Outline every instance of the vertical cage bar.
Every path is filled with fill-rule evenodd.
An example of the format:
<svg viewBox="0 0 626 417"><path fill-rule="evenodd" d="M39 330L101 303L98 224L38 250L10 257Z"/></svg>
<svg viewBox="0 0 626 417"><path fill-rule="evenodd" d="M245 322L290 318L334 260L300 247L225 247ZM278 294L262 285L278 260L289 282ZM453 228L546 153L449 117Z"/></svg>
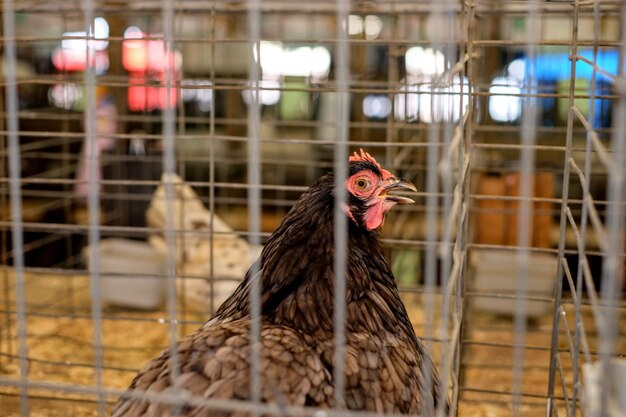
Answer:
<svg viewBox="0 0 626 417"><path fill-rule="evenodd" d="M569 208L569 196L570 160L572 153L572 144L574 115L573 110L575 90L576 64L575 57L577 53L578 41L578 17L579 7L578 0L575 0L572 29L572 46L570 52L570 79L568 103L568 113L563 172L563 181L561 199L560 234L558 252L557 272L555 281L553 317L550 356L550 365L548 385L547 417L551 417L556 411L554 389L559 357L558 344L561 313L562 290L564 273L563 262L565 251L565 237L568 223L566 212ZM577 367L578 363L572 366Z"/></svg>
<svg viewBox="0 0 626 417"><path fill-rule="evenodd" d="M463 262L460 257L460 241L457 240L458 234L453 234L453 228L458 224L452 218L459 213L458 219L461 219L460 200L461 182L454 183L454 179L461 179L463 174L463 155L460 151L462 139L458 142L454 136L463 134L462 127L466 120L463 104L463 87L458 94L454 89L458 45L455 41L457 11L452 0L447 0L442 3L443 10L441 14L442 26L446 29L437 40L443 44L445 60L445 70L440 80L435 80L441 89L449 88L442 96L433 96L433 102L437 104L432 106L431 114L432 122L437 124L437 115L440 114L443 136L444 151L439 164L443 196L442 201L443 234L441 238L439 247L441 284L442 294L441 313L437 338L442 341L441 370L441 383L439 394L437 415L441 417L445 416L445 405L447 401L455 355L455 340L459 339L458 327L461 323L455 322L456 310L450 311L456 307L456 302L452 304L452 288L457 288L456 284L459 280L459 262ZM459 99L459 127L454 126L454 113L457 95ZM454 177L454 153L457 152L461 162L458 166L458 177ZM452 388L457 385L453 381ZM463 85L462 78L458 80Z"/></svg>
<svg viewBox="0 0 626 417"><path fill-rule="evenodd" d="M535 157L536 128L539 103L537 99L529 96L539 89L539 83L536 76L535 61L537 53L537 44L540 39L541 21L536 5L529 4L529 9L526 15L526 54L528 64L526 74L527 85L526 90L529 95L524 102L521 127L520 176L520 192L519 213L517 225L517 272L516 295L514 315L514 342L512 376L513 406L513 416L519 416L523 382L524 345L526 337L527 305L529 269L530 257L530 247L532 240L533 209L532 204Z"/></svg>
<svg viewBox="0 0 626 417"><path fill-rule="evenodd" d="M175 219L174 221L175 209L174 200L176 195L175 191L174 176L176 172L175 147L176 109L172 104L172 95L175 94L173 74L175 66L173 42L174 42L174 0L162 0L161 5L162 9L161 18L162 22L165 68L165 104L161 114L163 145L163 153L162 158L165 198L165 237L167 250L166 257L166 304L168 319L168 340L170 368L170 382L176 392L180 372L178 355L176 346L178 329L178 320L176 278L177 271ZM180 406L172 406L172 416L179 415L181 411Z"/></svg>
<svg viewBox="0 0 626 417"><path fill-rule="evenodd" d="M395 9L395 4L392 2L392 12L390 18L392 22L392 39L391 43L388 47L389 53L389 57L387 65L387 82L389 86L397 87L398 81L398 76L400 72L398 66L398 52L404 49L398 45L400 26L404 29L404 24L400 25L400 19ZM396 142L398 137L398 129L396 125L395 110L395 105L394 94L387 94L391 104L390 118L389 116L385 123L385 141L390 144ZM396 148L392 146L385 146L385 161L387 165L391 165L396 158L397 154Z"/></svg>
<svg viewBox="0 0 626 417"><path fill-rule="evenodd" d="M188 271L184 261L178 263L179 256L185 253L186 242L189 237L184 231L186 229L185 216L188 204L188 198L179 195L176 191L177 186L182 188L182 182L174 187L173 203L176 229L175 239L176 279L177 282L184 282L179 280L179 276L184 277ZM174 116L174 124L175 140L177 135L186 135L186 114L184 102L182 95L183 88L181 80L177 77L171 82L178 87L174 87L174 97L171 92L166 94L167 98L176 100L176 105L172 104ZM177 331L182 335L186 335L188 331L188 327L185 320L189 312L187 300L187 294L188 290L187 285L182 285L179 292L177 287L176 297L177 315L182 317L181 324ZM177 40L176 34L178 27L177 22L183 18L184 14L176 14L174 11L171 22L172 44ZM183 180L186 176L187 168L186 158L175 158L175 170L180 173ZM175 60L170 61L172 66L171 70L176 74ZM168 50L174 53L174 47L170 46ZM212 299L212 292L209 297ZM209 308L211 303L209 300Z"/></svg>
<svg viewBox="0 0 626 417"><path fill-rule="evenodd" d="M469 213L470 201L470 183L472 168L472 159L471 155L473 134L475 98L473 94L474 90L473 86L474 76L473 62L475 31L475 4L462 2L462 11L465 22L466 38L464 51L468 58L466 71L467 79L467 109L468 115L463 130L463 138L460 142L458 160L458 166L464 168L464 158L467 158L468 164L467 171L463 173L463 169L458 170L458 186L463 188L463 200L461 212ZM455 319L459 324L459 335L456 346L451 347L456 350L453 369L456 383L453 390L451 415L458 416L458 407L460 387L462 375L463 345L464 333L465 294L468 258L469 226L469 214L464 216L460 215L457 224L457 244L461 244L460 251L464 259L459 279L456 286L455 309ZM464 83L460 92L465 93Z"/></svg>
<svg viewBox="0 0 626 417"><path fill-rule="evenodd" d="M336 84L338 99L338 112L336 137L337 141L334 151L335 192L334 211L334 269L335 277L334 300L334 367L333 371L335 408L344 408L344 392L345 382L344 378L345 358L345 328L346 288L348 223L342 207L347 201L347 191L345 184L348 175L347 150L350 117L349 113L350 99L349 93L350 79L350 55L348 30L348 19L350 4L349 0L337 0L336 9L336 23L337 41L335 53L336 69Z"/></svg>
<svg viewBox="0 0 626 417"><path fill-rule="evenodd" d="M99 180L100 160L98 151L96 117L96 90L94 24L94 0L84 0L83 5L83 15L86 39L86 67L84 76L85 82L85 108L84 117L85 139L85 157L88 169L87 176L88 190L88 236L91 260L90 277L91 312L92 316L95 383L98 391L98 416L105 416L106 409L103 382L102 309L101 284L99 248L100 238L100 184Z"/></svg>
<svg viewBox="0 0 626 417"><path fill-rule="evenodd" d="M215 313L216 309L215 302L216 295L215 288L215 225L215 145L216 138L215 129L215 112L216 108L215 91L216 79L215 69L216 55L215 53L216 19L215 7L212 7L210 17L211 26L210 33L210 63L211 96L212 102L211 111L209 117L209 197L210 227L209 243L210 261L209 277L210 283L210 293L211 295L209 308L211 318Z"/></svg>
<svg viewBox="0 0 626 417"><path fill-rule="evenodd" d="M15 301L17 314L18 362L20 373L20 413L22 417L27 417L29 413L28 382L28 355L25 289L23 228L21 192L21 165L19 143L18 95L16 73L17 59L15 39L15 13L13 0L5 0L3 10L4 44L4 51L5 71L4 75L5 89L6 125L8 140L9 173L11 214L15 291Z"/></svg>
<svg viewBox="0 0 626 417"><path fill-rule="evenodd" d="M2 285L3 307L6 312L2 318L3 323L0 327L0 353L3 353L6 346L6 353L14 355L14 342L12 321L9 312L12 307L10 299L11 285L9 274L9 268L3 268L2 273ZM4 226L0 232L0 265L8 265L9 256L8 233L8 229ZM9 190L10 184L3 183L0 187L0 203L1 207L8 207ZM0 175L5 181L9 176L7 166L8 158L2 157L0 160ZM0 149L8 149L6 135L0 135ZM7 130L6 122L6 118L2 117L0 120L0 127L3 131ZM5 115L6 104L5 100L0 100L0 112Z"/></svg>
<svg viewBox="0 0 626 417"><path fill-rule="evenodd" d="M426 228L425 235L426 241L424 275L424 295L423 299L424 311L424 337L427 349L433 351L432 341L436 333L435 328L436 295L438 282L437 275L437 258L439 215L439 176L437 167L440 156L439 138L440 134L440 125L433 119L426 132L428 145L426 152L426 199L425 216ZM432 46L433 50L438 50L443 24L439 23L430 25L434 30L428 32L427 39ZM425 368L422 372L424 376L424 383L421 392L422 398L427 398L432 393L433 375ZM441 6L437 3L432 3L433 9L427 16L428 21L440 21L442 13ZM430 96L431 116L435 111L434 95ZM408 94L404 104L408 103ZM443 316L438 319L443 320Z"/></svg>
<svg viewBox="0 0 626 417"><path fill-rule="evenodd" d="M588 215L588 206L590 198L591 167L593 130L586 130L585 156L583 192L581 208L580 225L579 231L580 237L578 244L578 257L575 289L576 295L574 301L575 319L572 367L572 391L570 413L569 417L575 417L580 387L580 363L579 358L581 338L585 336L583 327L581 305L583 294L583 265L586 260L586 243ZM591 81L588 117L592 120L591 127L595 129L594 123L595 119L595 100L597 84L597 75L596 66L598 55L598 44L600 40L600 8L597 1L593 6L594 28L593 63ZM573 27L572 40L573 45L578 42L578 34ZM579 6L577 1L574 6L577 10ZM579 13L575 9L575 14Z"/></svg>
<svg viewBox="0 0 626 417"><path fill-rule="evenodd" d="M599 349L602 362L601 397L600 415L604 416L608 414L608 404L609 394L613 389L614 379L610 361L616 350L616 338L618 331L620 313L619 302L623 280L624 268L622 254L625 248L625 224L626 170L624 166L626 162L626 30L626 7L622 4L621 13L621 35L617 74L615 85L619 97L614 105L612 118L614 126L611 142L612 162L608 167L607 204L606 214L607 244L603 252L601 296L606 323L600 329L600 340Z"/></svg>
<svg viewBox="0 0 626 417"><path fill-rule="evenodd" d="M261 115L260 86L261 75L260 71L261 53L260 47L261 33L261 23L260 0L248 0L248 20L249 40L252 46L248 72L251 95L251 99L248 108L248 142L247 149L248 188L248 216L249 240L252 252L260 244L261 190L261 166L260 119ZM256 406L260 401L260 371L261 343L260 339L261 329L261 311L260 298L262 289L260 272L258 263L254 263L250 272L251 280L250 298L251 336L251 373L250 384L251 400Z"/></svg>

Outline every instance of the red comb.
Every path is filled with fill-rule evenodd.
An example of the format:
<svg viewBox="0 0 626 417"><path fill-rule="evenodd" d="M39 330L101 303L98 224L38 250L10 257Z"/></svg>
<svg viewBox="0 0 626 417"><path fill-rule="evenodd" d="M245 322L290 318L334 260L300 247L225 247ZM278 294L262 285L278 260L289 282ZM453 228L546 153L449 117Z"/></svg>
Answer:
<svg viewBox="0 0 626 417"><path fill-rule="evenodd" d="M361 148L360 151L360 155L355 152L354 152L352 156L349 157L349 162L364 162L366 161L372 163L376 166L381 170L383 169L380 165L370 154L366 152Z"/></svg>

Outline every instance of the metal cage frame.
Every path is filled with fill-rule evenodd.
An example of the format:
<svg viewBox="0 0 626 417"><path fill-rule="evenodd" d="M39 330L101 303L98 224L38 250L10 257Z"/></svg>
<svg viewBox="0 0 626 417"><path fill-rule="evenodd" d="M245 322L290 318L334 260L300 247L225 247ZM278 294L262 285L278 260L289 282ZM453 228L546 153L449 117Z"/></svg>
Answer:
<svg viewBox="0 0 626 417"><path fill-rule="evenodd" d="M445 394L453 400L450 415L464 415L463 402L502 403L513 417L543 410L551 417L565 411L569 417L582 413L580 400L585 387L581 368L599 358L605 375L610 372L612 358L624 353L625 334L619 323L624 301L626 165L626 5L621 1L424 1L380 0L374 3L326 0L302 4L279 0L145 1L132 3L86 0L58 4L21 0L3 0L4 91L2 127L1 204L11 208L2 219L3 299L0 330L0 410L3 397L17 399L21 416L29 415L29 404L36 399L84 402L104 416L111 401L123 394L175 404L200 403L227 410L320 417L319 410L259 403L259 347L253 343L251 402L207 400L137 392L129 394L107 385L107 373L116 367L106 365L103 330L108 320L126 320L103 310L97 245L103 236L144 236L159 231L167 242L166 307L161 317L134 315L127 320L167 326L169 345L176 363L175 339L200 322L187 315L178 300L176 240L195 233L174 226L175 182L164 181L166 222L162 229L107 225L100 206L109 197L100 186L157 186L160 181L130 178L102 179L99 174L100 155L88 154L87 222L66 224L25 219L24 196L47 196L43 210L72 210L72 187L81 180L65 177L53 169L25 177L22 162L35 156L61 160L67 173L78 171L69 146L82 142L94 144L98 141L97 87L123 89L131 85L128 76L118 71L106 76L96 74L93 23L97 14L149 16L160 22L162 34L143 38L163 42L165 62L162 84L166 103L182 89L209 89L211 96L248 91L251 96L243 117L230 119L211 112L207 117L186 116L183 107L166 107L159 115L120 113L118 123L141 123L159 131L140 134L142 138L162 145L161 157L152 159L166 174L182 174L195 157L177 153L177 142L208 142L208 157L196 157L195 162L207 163L208 178L188 182L201 190L210 212L230 200L247 207L247 228L233 232L257 247L267 235L262 228L263 205L287 208L304 184L263 182L263 164L279 167L286 161L264 156L262 147L306 145L319 153L291 161L303 169L335 169L337 191L335 245L336 294L345 294L346 235L340 203L347 198L344 183L349 148L366 147L384 155L386 164L414 175L418 165L425 185L416 212L423 216L422 238L387 237L383 242L400 247L419 247L424 253L421 287L401 289L420 295L424 313L422 337L430 348L436 346ZM333 50L333 75L319 85L266 87L262 82L261 40L282 41L263 32L262 20L265 16L310 15L334 23L334 36L322 39L314 34L284 42L326 44ZM543 46L568 49L570 78L566 94L541 90L533 65L527 68L528 81L517 95L522 100L521 123L504 125L484 123L485 102L494 95L484 83L481 63L488 48L520 47L531 62ZM60 37L17 35L17 14L80 16L85 35L72 37L85 40L86 67L82 77L64 73L55 78L43 76L19 77L17 71L18 50L26 45L60 41ZM263 131L262 92L269 90L335 94L337 106L330 139L311 132L309 137L268 137ZM410 94L407 81L400 78L399 57L411 45L429 47L445 56L445 70L427 83L432 109L460 95L458 120L417 123L394 118L395 97ZM28 320L36 317L83 319L91 321L93 360L91 364L48 361L31 355L28 344L38 342L28 330ZM206 75L210 86L185 86L175 73L172 50L186 43L208 44L212 63L216 60L216 45L246 44L250 54L245 76L219 77L213 65ZM469 252L483 248L517 253L515 293L480 293L468 287ZM60 82L84 84L84 113L48 116L19 108L18 87L26 85L53 85ZM519 195L493 197L475 191L472 177L483 169L480 153L486 150L519 153ZM481 201L515 202L517 237L513 245L478 243L472 238L472 216ZM514 302L510 342L473 339L469 301L479 297ZM38 311L44 304L28 303L28 288L38 281L30 275L58 274L64 276L67 292L58 296L73 300L75 280L88 273L89 311L77 309L72 300L60 310ZM510 389L473 387L466 360L472 347L505 349L511 353ZM86 235L94 263L89 272L72 261L48 267L28 267L24 255L51 242L69 242L71 234ZM557 247L537 248L532 246L533 203L560 204ZM543 153L562 153L562 166L553 169L564 176L560 196L538 197L533 194L533 175L540 163L536 157ZM388 47L387 80L372 80L355 77L354 48L381 45ZM548 253L557 256L553 296L545 299L531 294L528 282L533 253ZM373 93L390 98L391 114L385 121L354 120L351 101L357 94ZM350 36L346 23L351 15L381 14L390 19L389 37L377 40ZM547 347L528 342L528 301L548 302L553 306ZM38 362L59 368L81 367L93 370L93 385L31 378L28 369ZM546 395L524 391L527 352L548 352ZM335 297L335 379L337 400L343 392L345 298ZM478 25L493 17L524 17L524 39L515 40L486 36ZM567 101L566 127L542 127L535 109L541 97ZM79 131L24 131L19 121L44 117L85 124ZM572 22L570 40L543 39L541 25L545 16L562 16ZM205 14L211 23L207 35L196 37L180 35L180 15ZM598 99L613 103L612 127L596 127L593 120ZM215 20L220 14L247 26L245 34L218 35ZM601 17L608 14L620 21L620 40L607 40L600 35ZM251 308L253 341L260 339L260 287L253 285ZM229 163L240 166L247 176L240 182L218 179L217 165ZM598 63L600 49L618 50L618 71L616 75ZM576 70L581 62L592 67L590 92L576 86ZM607 197L594 198L590 184L599 175L606 175ZM224 163L215 147L222 143L238 145L240 152ZM519 140L486 141L481 135L500 131L519 135ZM271 120L285 127L320 128L324 121L291 122ZM603 378L600 415L607 415L609 378ZM593 37L580 39L581 17L592 19ZM384 139L354 138L356 130L385 132ZM602 274L594 277L588 256L602 257ZM405 25L421 23L422 38L409 38ZM139 135L125 131L110 134L117 141L127 143ZM124 37L117 33L105 38L119 54ZM198 134L185 131L185 122L204 123L206 130ZM452 84L455 77L468 79L454 92L434 89ZM34 243L24 243L24 233L33 230L46 234ZM597 92L596 79L601 75L611 81L607 91ZM324 415L343 416L368 415L344 410L328 410ZM554 143L538 140L546 130L561 138ZM17 372L3 376L2 365L17 365ZM61 146L61 156L50 155L46 147ZM582 188L582 198L570 198L572 187ZM245 196L222 193L228 187L245 192ZM578 107L579 100L588 100L588 115ZM132 192L119 192L118 200L133 199ZM216 233L208 233L212 259ZM581 48L592 48L592 60L580 53ZM413 211L401 211L397 220L407 220ZM600 250L588 248L591 233ZM126 157L112 155L108 160L118 164ZM573 142L584 135L584 149ZM401 132L420 133L419 141ZM111 56L113 70L122 58ZM577 254L576 267L567 259ZM44 191L46 186L57 186L56 191ZM36 139L24 144L24 135ZM137 369L119 369L129 374Z"/></svg>

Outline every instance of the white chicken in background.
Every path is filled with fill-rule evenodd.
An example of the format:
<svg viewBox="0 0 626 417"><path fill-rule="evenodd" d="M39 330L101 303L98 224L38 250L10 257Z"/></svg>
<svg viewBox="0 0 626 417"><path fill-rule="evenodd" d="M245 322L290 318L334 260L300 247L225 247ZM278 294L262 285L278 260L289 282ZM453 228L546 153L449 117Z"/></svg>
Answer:
<svg viewBox="0 0 626 417"><path fill-rule="evenodd" d="M172 224L173 229L178 232L175 236L175 251L177 270L177 289L189 307L202 313L211 314L211 304L215 310L235 289L253 261L260 254L261 248L257 248L253 251L246 240L237 236L225 222L205 208L195 191L175 174L163 174L160 186L156 189L146 214L147 225L151 228L165 229L167 224L167 205L165 183L169 179L173 185ZM165 234L160 233L149 236L148 242L156 250L166 256L168 250ZM211 235L213 235L213 253L211 253ZM211 275L211 266L213 262L213 275ZM210 284L213 276L213 285Z"/></svg>

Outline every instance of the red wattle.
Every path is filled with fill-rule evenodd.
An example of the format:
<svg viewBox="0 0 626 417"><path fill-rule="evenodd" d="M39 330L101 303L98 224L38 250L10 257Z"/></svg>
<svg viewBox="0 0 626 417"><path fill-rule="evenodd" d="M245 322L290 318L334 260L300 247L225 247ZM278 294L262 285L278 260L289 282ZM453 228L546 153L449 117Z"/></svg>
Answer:
<svg viewBox="0 0 626 417"><path fill-rule="evenodd" d="M382 201L380 201L371 206L366 212L364 216L365 226L370 230L376 229L381 226L384 222L384 214L385 212Z"/></svg>

